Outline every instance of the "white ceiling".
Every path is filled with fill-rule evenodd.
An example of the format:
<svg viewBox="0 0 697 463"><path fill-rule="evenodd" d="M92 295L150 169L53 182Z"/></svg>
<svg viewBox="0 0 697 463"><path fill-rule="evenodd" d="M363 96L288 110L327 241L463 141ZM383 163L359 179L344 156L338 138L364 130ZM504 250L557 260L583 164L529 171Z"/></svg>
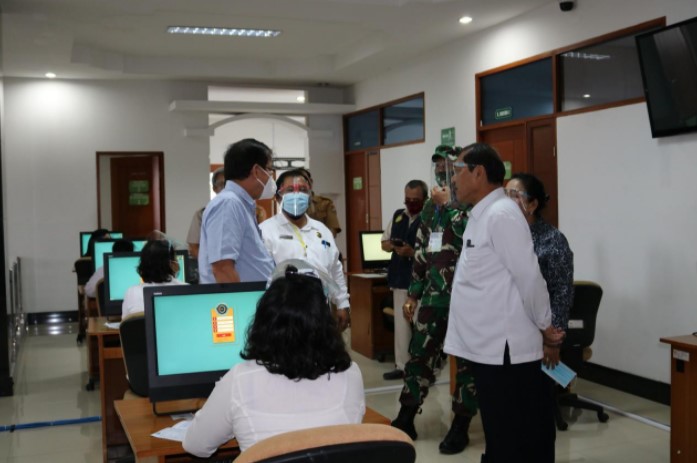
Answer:
<svg viewBox="0 0 697 463"><path fill-rule="evenodd" d="M62 78L173 78L213 80L242 83L304 84L328 83L334 85L348 85L382 72L445 43L505 21L554 0L0 0L2 11L2 72L5 76L42 77L50 70ZM166 26L183 25L280 29L282 33L279 37L262 39L223 37L177 36L165 33ZM465 26L457 22L462 15L472 16L475 22Z"/></svg>

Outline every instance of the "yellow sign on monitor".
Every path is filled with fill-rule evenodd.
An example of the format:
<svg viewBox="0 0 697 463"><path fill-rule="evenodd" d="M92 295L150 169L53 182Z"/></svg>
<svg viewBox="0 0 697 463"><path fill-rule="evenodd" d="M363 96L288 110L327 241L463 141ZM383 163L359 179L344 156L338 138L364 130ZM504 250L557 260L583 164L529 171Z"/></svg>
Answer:
<svg viewBox="0 0 697 463"><path fill-rule="evenodd" d="M211 309L213 342L216 343L231 343L235 341L235 332L234 311L232 307L229 307L225 304L218 304L215 309Z"/></svg>

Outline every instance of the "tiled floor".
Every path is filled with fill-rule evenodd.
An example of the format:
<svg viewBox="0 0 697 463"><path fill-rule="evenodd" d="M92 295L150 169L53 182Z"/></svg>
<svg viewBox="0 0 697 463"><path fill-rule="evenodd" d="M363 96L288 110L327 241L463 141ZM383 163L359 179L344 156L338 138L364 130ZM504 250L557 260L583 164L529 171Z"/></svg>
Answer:
<svg viewBox="0 0 697 463"><path fill-rule="evenodd" d="M33 330L24 338L15 378L15 396L0 398L0 426L72 419L100 415L99 391L85 391L87 363L86 346L77 347L75 333L48 335L49 330L43 327ZM669 432L610 410L610 421L603 424L598 422L593 412L583 412L571 420L569 430L557 434L557 463L612 463L624 461L635 463L669 462ZM82 424L45 427L0 432L0 463L69 462L101 462L100 422ZM438 453L438 444L447 431L451 418L446 369L432 390L415 422L419 436L416 442L417 463L451 462L478 462L485 442L478 417L473 421L470 434L471 444L461 455L443 456ZM580 380L576 390L586 397L602 402L631 415L639 415L659 423L669 424L669 407ZM368 405L386 416L394 417L398 410L399 381L383 381L382 373L392 368L389 363L379 363L354 353L353 358L360 364L366 384ZM65 325L62 330L75 330L75 325Z"/></svg>

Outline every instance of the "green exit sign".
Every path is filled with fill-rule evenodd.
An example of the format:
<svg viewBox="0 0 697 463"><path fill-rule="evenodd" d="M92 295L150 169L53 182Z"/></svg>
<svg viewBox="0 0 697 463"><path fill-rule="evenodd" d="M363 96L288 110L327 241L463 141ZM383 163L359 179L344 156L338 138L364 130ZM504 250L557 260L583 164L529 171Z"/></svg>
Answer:
<svg viewBox="0 0 697 463"><path fill-rule="evenodd" d="M509 119L512 117L512 107L507 107L503 108L500 108L495 110L495 118L496 120Z"/></svg>

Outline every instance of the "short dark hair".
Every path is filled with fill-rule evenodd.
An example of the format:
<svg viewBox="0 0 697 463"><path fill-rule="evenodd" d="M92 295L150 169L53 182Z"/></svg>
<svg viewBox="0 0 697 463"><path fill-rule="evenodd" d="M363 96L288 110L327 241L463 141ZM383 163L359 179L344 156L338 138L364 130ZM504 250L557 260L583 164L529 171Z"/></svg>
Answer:
<svg viewBox="0 0 697 463"><path fill-rule="evenodd" d="M410 181L406 184L405 189L407 188L412 189L421 188L424 200L428 199L428 187L424 181L415 179Z"/></svg>
<svg viewBox="0 0 697 463"><path fill-rule="evenodd" d="M467 146L463 149L464 154L463 161L468 164L479 165L483 166L487 175L487 179L490 184L498 185L502 185L505 175L505 167L499 155L494 148L487 144L483 143L474 143Z"/></svg>
<svg viewBox="0 0 697 463"><path fill-rule="evenodd" d="M125 239L118 239L114 244L112 250L114 253L129 252L134 252L134 245L132 241Z"/></svg>
<svg viewBox="0 0 697 463"><path fill-rule="evenodd" d="M240 180L248 177L254 165L259 165L264 169L272 156L271 149L263 143L255 139L247 138L239 141L229 146L224 156L224 171L226 180Z"/></svg>
<svg viewBox="0 0 697 463"><path fill-rule="evenodd" d="M298 167L300 168L294 169L301 172L303 177L307 179L310 184L312 184L312 180L313 181L311 173L309 169L302 167Z"/></svg>
<svg viewBox="0 0 697 463"><path fill-rule="evenodd" d="M218 176L222 176L224 181L225 179L225 172L224 167L219 167L212 173L211 180L212 187L215 188L216 184L216 180Z"/></svg>
<svg viewBox="0 0 697 463"><path fill-rule="evenodd" d="M103 239L109 234L109 230L102 228L95 230L92 232L88 241L87 254L90 258L94 259L94 251L95 243L99 240Z"/></svg>
<svg viewBox="0 0 697 463"><path fill-rule="evenodd" d="M281 374L293 380L309 379L313 380L325 374L346 371L351 365L351 360L328 304L321 281L315 277L287 272L285 276L274 281L259 300L254 320L248 329L246 343L240 357L247 360L255 360L257 364L262 365L272 374Z"/></svg>
<svg viewBox="0 0 697 463"><path fill-rule="evenodd" d="M522 183L529 198L537 200L538 204L537 208L535 210L534 214L536 218L540 218L542 210L544 209L550 197L546 194L544 185L541 180L532 174L528 173L517 173L511 176L511 180L517 180Z"/></svg>
<svg viewBox="0 0 697 463"><path fill-rule="evenodd" d="M306 175L304 170L299 168L283 172L277 179L276 182L277 187L277 191L280 190L285 180L289 177L300 177L304 179L309 183L311 183Z"/></svg>
<svg viewBox="0 0 697 463"><path fill-rule="evenodd" d="M176 260L175 249L169 241L161 240L151 240L146 243L141 252L140 261L137 270L139 274L145 283L164 283L170 281L176 275L171 265L172 261Z"/></svg>

